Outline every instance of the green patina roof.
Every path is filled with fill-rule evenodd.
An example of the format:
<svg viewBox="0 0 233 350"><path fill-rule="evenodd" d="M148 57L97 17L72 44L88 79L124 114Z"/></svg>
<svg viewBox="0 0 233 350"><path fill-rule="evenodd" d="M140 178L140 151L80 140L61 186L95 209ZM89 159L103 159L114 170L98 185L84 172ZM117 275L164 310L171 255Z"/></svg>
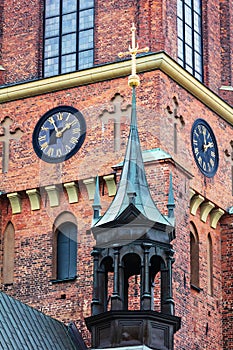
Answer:
<svg viewBox="0 0 233 350"><path fill-rule="evenodd" d="M169 159L172 159L171 155L159 148L153 148L155 149L146 150L142 151L142 158L144 163L148 163L153 161ZM122 167L123 165L123 161L113 166L112 167L113 169Z"/></svg>
<svg viewBox="0 0 233 350"><path fill-rule="evenodd" d="M136 104L135 87L133 87L132 96L132 104L131 121L129 137L120 181L116 194L110 206L105 213L92 227L99 227L115 221L119 218L126 208L129 207L133 196L133 204L146 219L166 226L173 226L173 223L170 222L167 217L161 214L154 202L151 196L145 173L143 160L140 143L137 126L136 113ZM146 155L151 158L152 153ZM169 158L170 157L167 153L165 157Z"/></svg>
<svg viewBox="0 0 233 350"><path fill-rule="evenodd" d="M69 328L62 323L36 310L9 296L2 292L0 292L0 349L4 350L74 350L81 349L70 336Z"/></svg>

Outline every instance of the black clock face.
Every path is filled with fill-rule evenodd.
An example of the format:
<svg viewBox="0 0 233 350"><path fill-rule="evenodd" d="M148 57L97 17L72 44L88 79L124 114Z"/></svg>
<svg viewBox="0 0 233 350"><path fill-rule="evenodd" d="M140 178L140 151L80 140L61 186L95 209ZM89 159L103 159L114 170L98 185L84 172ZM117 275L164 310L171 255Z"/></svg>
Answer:
<svg viewBox="0 0 233 350"><path fill-rule="evenodd" d="M42 160L51 163L56 163L64 161L68 159L78 151L84 142L86 134L86 123L81 113L73 107L67 106L60 106L49 111L40 119L35 128L33 134L33 146L36 153Z"/></svg>
<svg viewBox="0 0 233 350"><path fill-rule="evenodd" d="M216 140L213 132L209 124L202 119L197 119L194 123L192 127L191 133L191 137L192 149L195 161L200 170L205 176L209 177L213 177L217 171L219 160L218 149Z"/></svg>

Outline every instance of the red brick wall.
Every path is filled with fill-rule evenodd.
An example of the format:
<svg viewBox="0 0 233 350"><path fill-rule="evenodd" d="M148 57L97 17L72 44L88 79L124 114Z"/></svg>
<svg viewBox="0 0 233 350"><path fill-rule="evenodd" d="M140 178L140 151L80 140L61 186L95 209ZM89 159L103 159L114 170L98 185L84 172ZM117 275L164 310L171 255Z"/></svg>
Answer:
<svg viewBox="0 0 233 350"><path fill-rule="evenodd" d="M120 7L117 1L102 2L95 0L95 64L101 64L119 60L118 53L127 50L131 42L129 34L132 22L137 25L138 42L140 47L149 46L151 52L166 51L172 58L177 59L176 0L172 0L169 5L164 1L122 1ZM42 74L42 60L43 54L42 50L43 36L43 1L18 1L16 5L15 1L8 0L3 10L2 36L0 40L2 60L0 64L4 66L5 70L3 74L5 83L11 83L40 78ZM217 1L203 1L204 78L205 84L212 90L217 93L221 85L231 85L232 74L230 57L232 54L231 35L233 23L231 14L233 10L231 2L227 0ZM228 96L222 95L231 103Z"/></svg>
<svg viewBox="0 0 233 350"><path fill-rule="evenodd" d="M113 142L113 121L104 126L99 116L104 109L111 110L113 98L117 92L124 97L125 104L131 103L131 92L124 78L56 92L1 104L0 121L8 116L13 120L12 129L20 128L23 134L19 141L11 141L8 173L3 173L0 163L0 189L8 193L18 191L22 199L22 213L13 215L6 194L0 197L1 229L1 242L0 269L2 277L2 250L6 225L10 220L15 228L16 245L15 252L15 281L13 286L1 285L1 289L50 315L67 322L73 320L81 327L85 339L89 338L84 322L84 317L89 316L92 290L92 261L90 253L95 242L89 231L92 218L92 205L82 180L98 175L102 176L113 172L112 166L123 160L128 132L128 121L123 117L121 149L114 153ZM231 219L221 220L216 229L210 228L209 217L205 224L200 219L200 211L194 216L190 214L189 188L193 189L225 211L232 204L230 159L225 156L226 150L231 151L230 142L233 138L233 131L230 125L160 71L141 74L141 84L137 90L137 105L138 125L142 149L149 150L158 147L172 155L173 161L151 163L146 168L151 193L161 211L166 214L169 172L173 173L176 208L176 238L173 243L175 251L174 275L174 295L177 315L182 317L182 327L175 337L175 349L180 350L192 349L229 350L232 346L232 316L230 306L232 295L230 281L232 254L231 231L228 227ZM176 59L176 1L172 0L167 7L165 1L122 1L120 9L117 1L104 2L96 1L95 63L100 64L117 60L117 52L125 50L130 42L129 32L132 21L137 25L140 48L149 45L152 51L164 50ZM2 38L0 31L1 64L5 67L4 79L7 84L36 78L41 76L42 43L42 2L21 2L5 1L3 31ZM63 164L57 165L44 163L37 158L32 147L32 133L38 120L46 111L63 104L76 107L84 115L87 125L87 134L85 142L77 154ZM223 81L220 66L228 63L224 83L230 83L229 52L221 52L221 44L228 48L228 37L224 34L220 40L216 28L225 28L227 14L218 12L219 1L203 1L204 11L204 24L205 84L217 93ZM58 215L69 210L78 220L78 256L77 263L78 277L74 282L52 284L53 272L53 224ZM192 124L198 118L204 118L212 127L218 143L220 158L219 168L214 178L205 178L198 170L192 155L190 136ZM191 220L196 225L200 244L200 292L190 288L189 224ZM51 184L61 184L75 180L79 187L79 203L69 204L64 189L60 194L60 206L51 209L43 186ZM213 296L208 295L207 282L207 237L210 232L213 244ZM39 188L42 194L40 211L31 211L25 189ZM101 188L103 212L111 201L101 177ZM183 117L184 125L167 110L174 110L174 96L178 102L177 114ZM177 153L174 149L174 123L177 123ZM221 1L221 6L228 7L232 12L232 4ZM230 93L222 95L227 101L233 101ZM0 156L2 156L2 145L0 141Z"/></svg>
<svg viewBox="0 0 233 350"><path fill-rule="evenodd" d="M232 52L233 54L232 45L232 36L233 20L232 22L233 8L232 1L228 0L222 0L219 2L220 10L220 23L221 35L220 39L222 51L221 49L221 55L222 65L221 76L222 86L232 86L232 79L233 75L232 70Z"/></svg>
<svg viewBox="0 0 233 350"><path fill-rule="evenodd" d="M5 68L4 77L5 83L12 83L22 81L35 79L41 76L42 41L42 16L43 12L42 7L42 1L35 0L31 1L22 0L17 2L10 0L6 2L5 1L2 15L4 19L2 26L2 44L1 48L2 54L2 59L0 63Z"/></svg>
<svg viewBox="0 0 233 350"><path fill-rule="evenodd" d="M229 349L233 348L233 329L232 325L233 321L233 297L232 299L233 291L232 254L233 241L232 238L232 215L228 215L223 221L221 225L222 229L221 234L221 244L222 266L222 306L223 328L223 349Z"/></svg>
<svg viewBox="0 0 233 350"><path fill-rule="evenodd" d="M8 173L0 174L1 188L7 192L18 191L22 197L22 213L13 215L6 194L1 197L2 222L1 227L2 233L10 219L16 229L15 284L11 287L1 287L11 294L51 315L64 321L77 320L87 338L83 318L90 314L92 263L90 253L94 244L93 237L86 232L90 228L92 216L92 202L88 198L87 191L81 180L98 174L102 176L113 172L111 167L123 159L128 129L128 121L123 126L122 149L118 152L113 152L113 125L111 121L103 130L99 116L103 110L112 108L111 99L119 92L124 98L126 104L131 103L131 93L126 78L97 84L90 85L8 103L2 105L2 119L9 115L13 120L15 125L25 131L20 141L11 143L11 156ZM167 213L168 182L170 169L172 169L176 204L176 238L173 243L175 251L174 278L174 294L176 305L176 314L182 317L182 327L176 336L176 348L180 350L196 344L196 348L202 348L208 344L208 350L222 349L221 344L221 285L220 226L215 230L210 227L209 220L205 223L201 222L199 212L194 216L189 214L189 188L191 187L221 208L228 208L231 203L231 167L224 157L224 150L229 147L229 135L233 135L231 127L188 93L160 72L144 73L141 77L141 84L137 91L137 105L138 125L142 149L146 150L158 147L173 155L175 162L156 162L146 167L150 189L158 207L163 213ZM87 136L83 146L77 154L62 165L52 165L40 161L34 153L31 141L31 136L36 123L42 114L54 107L63 104L72 105L82 111L87 123ZM54 220L63 210L70 211L78 220L78 276L75 282L52 284L52 233ZM219 169L214 178L206 179L198 170L192 156L190 140L190 131L195 118L204 117L215 131L221 158ZM68 204L66 192L62 190L60 206L51 208L44 192L42 191L41 210L31 211L25 190L29 188L42 188L46 185L75 181L79 184L79 203ZM200 292L190 289L189 220L194 222L198 230L200 245ZM214 296L209 296L207 290L207 234L211 233L214 249ZM167 106L173 107L173 96L177 97L178 105L177 113L183 115L185 126L178 126L178 147L175 155L173 137L175 117L167 113ZM102 213L106 209L111 199L107 194L105 184L105 194L102 198L103 206ZM65 293L66 299L61 298Z"/></svg>

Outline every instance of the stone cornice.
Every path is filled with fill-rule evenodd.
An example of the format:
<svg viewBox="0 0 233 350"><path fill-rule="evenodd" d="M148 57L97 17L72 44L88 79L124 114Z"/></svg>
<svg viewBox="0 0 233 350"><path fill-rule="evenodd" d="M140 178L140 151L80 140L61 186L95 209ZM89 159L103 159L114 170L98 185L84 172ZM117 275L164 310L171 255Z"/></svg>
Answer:
<svg viewBox="0 0 233 350"><path fill-rule="evenodd" d="M131 64L130 60L125 60L92 68L85 70L58 76L20 84L0 88L0 103L16 100L48 93L70 88L122 77L130 75L131 71ZM160 52L156 53L151 53L137 58L137 72L140 73L156 70L156 69L160 70L193 95L212 110L228 122L233 125L233 108L225 102L219 97L196 79L179 65L164 52Z"/></svg>

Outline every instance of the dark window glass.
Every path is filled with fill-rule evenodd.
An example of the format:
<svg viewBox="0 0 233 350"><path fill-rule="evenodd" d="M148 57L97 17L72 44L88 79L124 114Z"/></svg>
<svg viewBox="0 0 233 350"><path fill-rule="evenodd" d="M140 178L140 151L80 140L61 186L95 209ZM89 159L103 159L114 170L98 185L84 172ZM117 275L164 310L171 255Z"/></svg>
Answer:
<svg viewBox="0 0 233 350"><path fill-rule="evenodd" d="M177 5L177 22L178 44L178 63L181 65L192 74L199 80L202 81L203 79L203 65L202 42L202 31L201 4L201 0L178 0Z"/></svg>
<svg viewBox="0 0 233 350"><path fill-rule="evenodd" d="M45 7L44 30L44 56L43 73L44 77L47 77L63 73L71 72L93 66L94 58L94 0L45 0Z"/></svg>
<svg viewBox="0 0 233 350"><path fill-rule="evenodd" d="M191 278L191 285L194 287L199 288L199 245L198 238L195 233L190 232L190 260Z"/></svg>
<svg viewBox="0 0 233 350"><path fill-rule="evenodd" d="M57 235L57 279L59 280L75 278L76 274L77 256L77 230L75 225L71 223L65 223L60 226Z"/></svg>
<svg viewBox="0 0 233 350"><path fill-rule="evenodd" d="M207 267L208 287L208 293L211 295L213 295L213 246L211 236L209 232L208 236L207 247Z"/></svg>

